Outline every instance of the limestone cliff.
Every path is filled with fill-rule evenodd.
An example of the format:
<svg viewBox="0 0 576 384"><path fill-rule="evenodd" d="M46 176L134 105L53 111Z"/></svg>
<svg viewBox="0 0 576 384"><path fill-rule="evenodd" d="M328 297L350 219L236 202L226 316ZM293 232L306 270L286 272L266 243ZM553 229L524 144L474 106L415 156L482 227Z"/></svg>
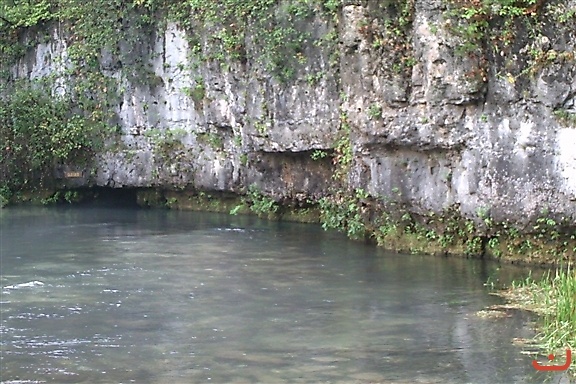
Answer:
<svg viewBox="0 0 576 384"><path fill-rule="evenodd" d="M206 59L214 49L214 31L207 27L184 27L175 20L123 43L115 54L103 50L99 58L100 71L119 86L113 110L120 132L117 143L98 155L94 174L67 183L115 187L157 187L165 190L218 191L243 194L250 185L277 201L318 201L321 197L360 191L357 212L377 229L373 207L401 210L417 217L420 224L449 211L475 223L474 235L484 231L483 243L500 234L491 229L491 224L509 222L527 232L542 217L571 228L576 216L576 76L574 52L576 37L576 2L494 1L480 8L481 2L424 0L404 1L345 1L336 9L335 16L317 11L294 24L305 34L296 55L286 56L285 61L296 59L290 79L278 79L257 56L262 54L259 35L245 34L242 59ZM11 70L12 78L36 78L60 73L75 32L56 23L45 24L50 39L32 46ZM146 76L130 76L131 60L141 63ZM27 31L20 39L30 39L36 31Z"/></svg>

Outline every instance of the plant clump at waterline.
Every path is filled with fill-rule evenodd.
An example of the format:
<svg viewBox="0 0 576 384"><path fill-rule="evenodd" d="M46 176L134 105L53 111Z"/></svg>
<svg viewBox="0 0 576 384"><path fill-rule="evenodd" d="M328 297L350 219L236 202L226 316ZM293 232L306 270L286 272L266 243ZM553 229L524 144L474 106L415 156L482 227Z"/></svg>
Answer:
<svg viewBox="0 0 576 384"><path fill-rule="evenodd" d="M534 312L539 316L537 327L538 334L528 343L537 347L540 353L548 355L565 356L567 350L576 351L576 271L570 263L567 267L557 268L554 272L549 271L540 278L535 280L530 274L525 280L514 282L510 288L494 293L504 298L508 303L503 306L498 306L498 309L519 309ZM576 377L576 357L573 353L571 362L568 372L572 377ZM557 364L548 362L545 364Z"/></svg>

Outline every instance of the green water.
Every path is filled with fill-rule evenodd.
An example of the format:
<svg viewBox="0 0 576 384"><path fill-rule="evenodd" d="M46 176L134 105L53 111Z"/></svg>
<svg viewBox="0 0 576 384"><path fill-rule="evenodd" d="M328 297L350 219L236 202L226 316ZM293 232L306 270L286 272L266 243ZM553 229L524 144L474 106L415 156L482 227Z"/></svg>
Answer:
<svg viewBox="0 0 576 384"><path fill-rule="evenodd" d="M528 357L512 344L512 339L532 336L527 314L510 311L510 317L495 320L478 317L475 312L498 302L483 284L489 277L525 273L519 269L501 268L474 260L436 258L427 256L390 254L366 244L350 241L338 234L323 232L318 226L258 221L254 218L187 212L82 207L65 209L13 208L0 210L1 269L0 376L2 383L413 383L489 383L542 382L548 375L535 372Z"/></svg>

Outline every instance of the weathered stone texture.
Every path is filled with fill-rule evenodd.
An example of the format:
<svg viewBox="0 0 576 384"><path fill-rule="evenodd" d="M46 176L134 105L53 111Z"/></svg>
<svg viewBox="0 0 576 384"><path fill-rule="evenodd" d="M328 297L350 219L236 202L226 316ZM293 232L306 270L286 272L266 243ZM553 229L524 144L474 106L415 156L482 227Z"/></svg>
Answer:
<svg viewBox="0 0 576 384"><path fill-rule="evenodd" d="M311 160L314 149L331 151L341 135L341 114L347 115L354 158L348 180L352 188L363 188L373 195L401 200L417 212L440 211L454 205L466 216L474 216L479 207L489 211L494 218L524 221L546 207L553 213L570 217L576 216L576 126L561 123L553 111L576 112L576 72L573 60L555 60L521 81L505 71L503 62L524 64L527 50L537 48L545 52L574 50L574 36L543 37L492 57L481 51L462 56L454 52L462 40L450 33L442 1L417 0L405 50L416 60L410 70L391 70L395 59L392 46L376 48L370 31L385 31L388 8L378 2L360 2L343 6L337 27L329 20L317 19L310 28L318 33L338 29L339 65L330 65L331 50L311 44L305 48L308 66L299 72L296 80L283 84L268 74L256 62L220 64L195 58L186 40L186 33L170 22L164 32L142 38L142 45L121 47L142 59L148 71L146 82L126 75L114 57L103 54L102 72L118 80L121 91L117 113L122 132L121 148L102 155L93 184L104 186L148 186L179 187L237 192L253 183L278 199L318 197L329 192L335 167L330 158ZM66 43L54 29L51 42L38 45L13 71L17 77L37 78L59 70L57 58L66 57ZM179 145L163 147L160 142L171 131ZM323 74L312 81L310 75Z"/></svg>

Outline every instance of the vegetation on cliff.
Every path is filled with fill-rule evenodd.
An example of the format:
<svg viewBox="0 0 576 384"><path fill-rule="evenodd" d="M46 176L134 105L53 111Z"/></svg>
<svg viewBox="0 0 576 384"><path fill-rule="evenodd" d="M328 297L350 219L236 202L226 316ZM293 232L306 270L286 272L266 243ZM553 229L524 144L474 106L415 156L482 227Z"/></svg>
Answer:
<svg viewBox="0 0 576 384"><path fill-rule="evenodd" d="M106 74L102 62L103 57L115 57L122 77L128 80L148 84L161 81L149 67L149 57L138 49L143 45L142 39L163 31L169 21L175 22L188 31L188 41L192 57L182 67L193 72L200 61L217 63L222 66L250 61L281 83L291 81L308 62L303 46L311 43L324 46L334 44L335 35L313 36L307 25L312 16L320 14L327 18L335 18L341 4L340 0L313 1L309 0L278 1L274 0L179 1L147 0L121 1L37 0L25 1L0 0L0 50L2 54L0 65L0 137L3 143L0 154L0 169L2 173L1 192L3 202L20 189L42 188L48 186L55 166L63 163L88 164L92 156L102 151L105 137L111 143L115 141L115 118L122 81ZM65 56L53 66L58 70L40 79L28 80L14 72L14 65L38 45L55 39L50 33L57 33L60 43L65 45ZM199 104L206 95L203 79L197 75L188 93ZM324 73L309 73L306 78L315 83ZM210 136L210 143L219 144L221 139Z"/></svg>
<svg viewBox="0 0 576 384"><path fill-rule="evenodd" d="M29 84L19 82L7 98L0 98L0 134L2 145L0 161L0 175L2 182L0 193L3 200L8 199L13 191L23 188L43 188L52 182L55 164L70 161L80 163L89 161L91 157L103 144L105 139L110 133L108 126L104 125L97 115L89 114L76 114L69 112L74 110L71 99L63 96L51 95L41 86L34 87Z"/></svg>
<svg viewBox="0 0 576 384"><path fill-rule="evenodd" d="M372 196L362 189L356 189L352 195L342 192L337 192L320 200L321 219L325 229L336 229L355 239L372 239L382 246L401 251L412 253L447 254L460 254L476 257L483 257L518 263L537 264L557 264L573 259L576 249L576 235L568 229L573 225L569 217L553 219L546 210L542 210L534 225L524 226L507 221L499 222L491 217L488 209L480 207L477 211L478 219L465 218L455 209L447 209L440 213L415 214L400 200L400 191L396 189L397 196Z"/></svg>
<svg viewBox="0 0 576 384"><path fill-rule="evenodd" d="M225 65L252 62L280 82L289 82L307 65L306 42L333 49L338 37L334 31L321 36L315 35L307 24L315 14L337 21L344 2L337 0L279 0L173 1L151 0L116 1L42 0L0 0L0 45L4 62L0 64L0 133L3 143L0 154L1 190L5 198L19 189L49 184L55 165L69 162L86 163L103 148L106 138L114 138L119 81L103 74L102 56L117 56L124 76L150 83L160 81L148 67L147 59L133 50L122 50L122 44L137 47L145 36L156 33L170 20L185 28L193 57L188 64L193 68L201 60ZM455 208L447 208L444 213L413 212L398 195L372 196L362 189L349 187L348 180L356 158L351 137L356 133L342 110L339 134L329 151L313 151L314 158L331 157L334 172L333 189L308 201L320 207L324 227L342 230L354 238L371 238L382 245L411 252L458 253L527 260L535 263L546 258L558 261L572 257L576 247L576 238L566 230L570 225L569 219L547 214L545 206L533 225L523 227L509 222L496 222L485 207L479 207L476 218L461 217ZM541 35L546 17L564 24L576 16L574 10L562 10L562 4L549 4L536 0L447 0L443 2L445 29L462 40L457 54L487 58L487 50L496 60L517 45ZM415 9L415 1L386 0L377 6L389 17L380 24L361 21L357 33L371 42L370 49L381 55L393 48L391 72L408 75L415 62L412 52L411 31ZM29 50L43 40L49 41L54 36L44 36L47 25L58 25L59 38L66 42L68 58L60 66L60 72L32 82L16 79L11 67ZM534 45L521 73L526 76L537 65L567 57L567 53L540 52ZM259 201L272 202L271 197L246 187L246 206L263 215L276 204L255 204ZM195 80L187 93L198 103L205 97L204 79ZM218 150L223 150L222 139L209 132L198 136ZM159 152L168 145L152 129L147 134ZM372 121L382 117L382 106L374 103L366 110ZM487 62L483 62L470 77L486 77ZM310 83L316 82L323 73L307 73ZM264 137L265 124L253 123ZM248 155L241 153L241 164L247 166ZM509 73L510 81L515 82L520 73Z"/></svg>

